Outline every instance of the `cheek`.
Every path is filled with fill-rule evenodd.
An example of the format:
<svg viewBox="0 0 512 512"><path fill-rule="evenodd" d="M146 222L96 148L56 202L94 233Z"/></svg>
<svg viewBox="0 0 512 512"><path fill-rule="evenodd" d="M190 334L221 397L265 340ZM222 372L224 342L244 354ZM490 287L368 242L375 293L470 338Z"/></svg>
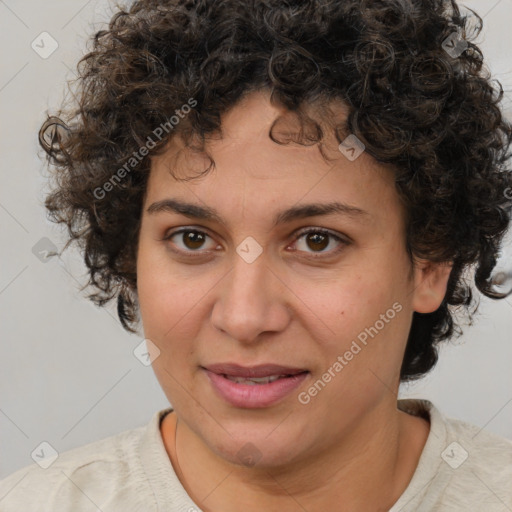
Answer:
<svg viewBox="0 0 512 512"><path fill-rule="evenodd" d="M319 297L318 309L320 316L331 329L330 335L325 341L324 349L328 358L326 362L329 366L336 361L337 357L346 355L347 364L343 371L345 375L349 374L359 381L364 375L369 376L367 369L372 369L378 374L382 372L387 375L394 372L400 362L410 323L398 280L392 279L390 275L364 273L359 275L355 274L348 280L330 285L330 292L324 291L329 300Z"/></svg>
<svg viewBox="0 0 512 512"><path fill-rule="evenodd" d="M199 316L206 314L204 310L209 295L222 276L219 272L206 269L200 270L197 266L179 264L173 261L164 248L152 247L148 245L140 247L137 263L137 286L141 316L145 333L148 338L154 337L166 343L172 338L191 339L201 324Z"/></svg>
<svg viewBox="0 0 512 512"><path fill-rule="evenodd" d="M180 279L173 275L169 261L166 261L161 249L148 243L141 243L139 250L137 262L137 287L141 316L145 332L147 337L161 337L165 330L171 327L173 318L182 314L180 309L185 307L187 300L183 297L184 293L189 293L188 287L183 287Z"/></svg>
<svg viewBox="0 0 512 512"><path fill-rule="evenodd" d="M149 332L158 337L164 336L188 313L194 315L194 305L200 301L200 294L190 284L174 275L170 275L165 269L154 266L142 269L138 275L138 290L141 315L145 331L149 337Z"/></svg>
<svg viewBox="0 0 512 512"><path fill-rule="evenodd" d="M151 256L142 250L139 254L137 283L140 311L145 337L151 340L158 346L160 353L151 366L165 392L177 394L178 382L189 381L190 359L195 357L199 329L201 324L197 316L205 313L201 311L201 299L205 292L201 286L194 286L190 279L185 279L176 272L176 267ZM153 255L158 251L153 249Z"/></svg>
<svg viewBox="0 0 512 512"><path fill-rule="evenodd" d="M347 341L354 336L370 322L377 318L382 309L383 305L387 305L387 299L388 291L385 283L380 283L367 273L360 273L354 269L349 273L344 274L342 278L326 281L323 286L319 286L317 281L313 287L310 281L304 283L300 296L307 297L304 302L328 327L332 338L338 340L342 339Z"/></svg>

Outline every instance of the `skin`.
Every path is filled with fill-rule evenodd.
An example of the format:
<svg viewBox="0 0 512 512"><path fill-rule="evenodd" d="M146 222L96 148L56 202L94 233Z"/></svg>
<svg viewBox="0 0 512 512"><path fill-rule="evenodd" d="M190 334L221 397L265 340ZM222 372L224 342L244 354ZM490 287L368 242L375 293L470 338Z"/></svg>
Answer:
<svg viewBox="0 0 512 512"><path fill-rule="evenodd" d="M405 249L404 209L393 183L393 172L364 153L352 162L339 152L333 135L329 143L330 162L323 159L316 146L278 145L267 136L272 122L287 111L270 103L267 91L251 92L222 118L223 136L207 141L206 148L217 166L200 179L180 183L169 172L170 166L182 176L205 169L205 160L184 150L179 137L173 138L164 154L153 158L143 210L137 257L138 294L144 333L161 351L153 363L155 373L174 410L162 422L161 433L169 458L184 488L202 510L211 512L262 511L288 512L309 510L364 511L388 510L405 490L415 470L429 432L429 422L399 411L396 406L400 368L414 310L423 313L435 311L444 298L451 265L418 260L413 268ZM246 366L269 362L308 369L311 373L300 388L275 405L259 409L235 408L217 395L200 367L219 362L234 362ZM403 308L307 405L299 402L297 394L309 388L343 354L362 331L373 324L397 301ZM271 223L277 211L302 203L324 203L339 201L361 208L370 214L365 221L339 214L295 220L274 228ZM194 219L172 212L146 213L150 204L171 197L215 208L225 220L225 225L212 220ZM321 247L296 234L300 228L326 228L351 241L345 247L329 237ZM252 264L240 257L235 248L251 235L264 250ZM203 243L190 244L181 234L163 242L161 238L183 226L207 233ZM256 447L259 458L254 466L243 466L236 453L249 442ZM331 107L340 120L346 115L341 103ZM170 247L200 256L193 259L175 254Z"/></svg>

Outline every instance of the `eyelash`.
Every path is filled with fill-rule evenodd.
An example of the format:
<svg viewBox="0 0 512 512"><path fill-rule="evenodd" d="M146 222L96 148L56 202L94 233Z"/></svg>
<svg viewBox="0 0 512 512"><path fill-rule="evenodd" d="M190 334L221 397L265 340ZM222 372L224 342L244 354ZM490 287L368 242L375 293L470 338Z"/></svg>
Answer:
<svg viewBox="0 0 512 512"><path fill-rule="evenodd" d="M305 235L312 233L318 233L327 235L340 243L339 247L328 252L314 253L309 253L310 255L306 258L314 259L331 257L337 254L350 244L349 241L324 228L304 228L297 233L293 243L295 243ZM181 228L170 233L160 240L161 242L169 241L176 235L190 232L203 234L211 238L209 234L201 230L190 228ZM199 251L184 251L180 249L171 248L172 251L181 255L191 258L198 257L204 254Z"/></svg>

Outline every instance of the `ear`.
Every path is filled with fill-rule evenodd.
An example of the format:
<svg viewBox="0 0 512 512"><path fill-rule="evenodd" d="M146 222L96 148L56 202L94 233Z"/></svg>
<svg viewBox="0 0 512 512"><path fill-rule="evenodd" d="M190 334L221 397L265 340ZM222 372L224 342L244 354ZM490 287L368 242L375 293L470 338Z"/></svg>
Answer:
<svg viewBox="0 0 512 512"><path fill-rule="evenodd" d="M414 280L413 299L412 304L413 310L419 313L430 313L436 311L440 306L446 294L447 283L453 266L453 261L448 262L436 263L421 259L415 261L414 274Z"/></svg>

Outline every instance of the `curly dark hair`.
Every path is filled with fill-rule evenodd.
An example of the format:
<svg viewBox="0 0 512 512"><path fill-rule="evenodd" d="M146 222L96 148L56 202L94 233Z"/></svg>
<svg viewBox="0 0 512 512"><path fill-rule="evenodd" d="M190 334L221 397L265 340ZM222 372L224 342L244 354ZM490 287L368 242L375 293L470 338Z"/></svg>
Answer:
<svg viewBox="0 0 512 512"><path fill-rule="evenodd" d="M137 0L129 7L118 6L107 28L91 36L89 52L79 62L73 104L65 106L41 128L40 142L47 153L56 185L44 202L51 221L66 224L70 236L63 250L75 240L82 250L94 292L88 296L98 307L117 297L118 316L125 330L135 333L139 320L136 267L138 236L151 156L162 152L170 138L179 133L191 149L204 152L206 138L220 131L220 116L235 105L248 91L271 90L271 101L283 106L300 120L299 136L283 142L270 130L269 136L277 143L322 144L324 129L306 111L308 105L341 101L350 109L347 120L332 127L339 142L349 133L357 136L375 160L394 167L397 191L406 208L406 246L409 255L439 263L453 262L445 297L437 311L425 314L415 312L400 373L401 381L417 379L437 364L437 343L463 331L454 321L450 307L464 306L469 311L473 297L462 271L476 263L475 282L479 291L494 300L508 296L493 289L492 275L511 217L512 173L507 169L512 139L512 125L506 120L500 105L504 90L484 66L482 52L474 42L482 27L482 19L471 10L462 12L454 0ZM195 107L133 164L134 155L180 106L188 104L194 97ZM124 165L125 173L112 186L112 177Z"/></svg>

